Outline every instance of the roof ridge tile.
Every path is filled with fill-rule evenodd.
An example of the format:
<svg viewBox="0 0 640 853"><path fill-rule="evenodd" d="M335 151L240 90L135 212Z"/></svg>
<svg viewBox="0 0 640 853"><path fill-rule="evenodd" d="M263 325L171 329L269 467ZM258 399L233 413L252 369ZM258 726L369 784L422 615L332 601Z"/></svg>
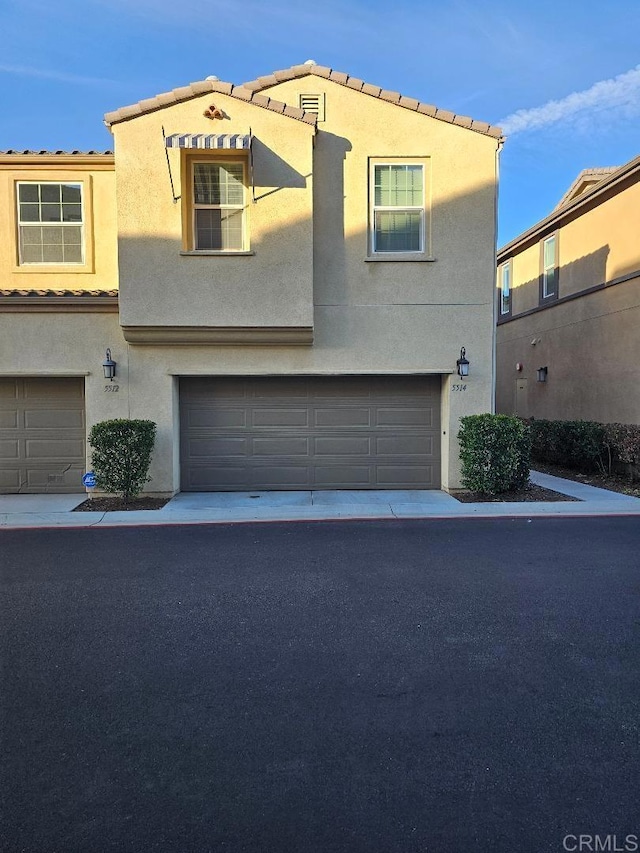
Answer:
<svg viewBox="0 0 640 853"><path fill-rule="evenodd" d="M298 64L264 77L260 77L244 85L255 91L275 85L279 82L314 75L323 77L339 84L413 111L498 139L502 139L502 130L497 126L430 105L424 104L416 99L406 97L399 93L387 90L327 67L319 65Z"/></svg>

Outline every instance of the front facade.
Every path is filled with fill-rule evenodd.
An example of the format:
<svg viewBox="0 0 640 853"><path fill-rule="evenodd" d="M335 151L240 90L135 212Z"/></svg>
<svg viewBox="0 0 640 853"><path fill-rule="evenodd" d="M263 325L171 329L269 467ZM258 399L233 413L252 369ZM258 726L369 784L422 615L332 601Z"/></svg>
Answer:
<svg viewBox="0 0 640 853"><path fill-rule="evenodd" d="M551 215L499 250L497 270L497 412L527 417L568 420L592 420L604 423L640 423L640 386L637 359L638 330L640 326L640 242L637 235L640 218L640 156L619 168L589 169L581 173Z"/></svg>
<svg viewBox="0 0 640 853"><path fill-rule="evenodd" d="M117 417L149 418L159 425L148 492L170 495L176 491L335 488L455 488L460 484L456 436L460 416L492 409L493 372L496 156L500 130L378 88L310 62L237 87L212 78L106 115L116 155L5 153L0 161L4 209L9 210L0 259L0 492L79 491L81 473L90 466L85 435L94 422ZM463 346L471 363L469 378L462 383L455 368ZM104 380L102 366L107 348L117 365L114 381Z"/></svg>

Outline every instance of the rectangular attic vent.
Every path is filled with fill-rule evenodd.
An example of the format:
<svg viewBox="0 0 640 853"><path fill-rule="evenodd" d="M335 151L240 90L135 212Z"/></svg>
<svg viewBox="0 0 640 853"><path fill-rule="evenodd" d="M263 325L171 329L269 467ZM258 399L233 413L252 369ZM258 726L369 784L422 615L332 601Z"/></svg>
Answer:
<svg viewBox="0 0 640 853"><path fill-rule="evenodd" d="M325 94L299 94L299 107L307 112L313 113L317 115L319 121L325 121Z"/></svg>

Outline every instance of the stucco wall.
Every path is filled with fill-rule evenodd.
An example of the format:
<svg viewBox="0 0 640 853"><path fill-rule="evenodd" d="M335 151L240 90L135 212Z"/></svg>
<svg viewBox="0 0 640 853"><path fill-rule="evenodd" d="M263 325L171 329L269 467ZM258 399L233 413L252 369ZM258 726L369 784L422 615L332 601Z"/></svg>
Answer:
<svg viewBox="0 0 640 853"><path fill-rule="evenodd" d="M210 93L113 126L116 160L120 265L121 321L124 326L312 326L312 186L313 126L219 93ZM186 193L180 149L165 150L164 133L254 134L254 172L256 203L247 198L251 256L183 256L183 204L173 202L166 156L168 152L176 197ZM213 121L203 117L203 111L213 102L228 118Z"/></svg>
<svg viewBox="0 0 640 853"><path fill-rule="evenodd" d="M123 325L209 326L314 324L312 346L200 346L134 345L125 343L115 315L1 313L3 372L42 375L60 370L87 375L87 425L111 416L150 418L159 426L148 491L173 492L179 489L178 376L204 375L439 374L442 378L442 487L460 486L456 436L461 415L492 410L495 242L495 139L404 109L317 78L276 86L266 94L297 104L296 91L326 91L326 116L314 141L312 126L223 95L207 95L115 125L121 292L120 321ZM252 133L263 146L263 172L256 189L258 201L250 210L252 257L182 257L182 206L172 201L161 127L167 133ZM373 261L368 257L369 157L424 158L430 181L430 262ZM118 394L105 392L100 367L107 345L118 363ZM453 371L462 346L472 364L468 381L461 383ZM202 117L203 108L213 102L231 118L215 123ZM175 193L181 195L179 152L171 151Z"/></svg>
<svg viewBox="0 0 640 853"><path fill-rule="evenodd" d="M539 311L540 242L516 252L512 260L512 320L499 325L497 331L497 411L544 418L585 419L607 422L640 423L640 386L635 352L640 324L640 244L637 237L637 224L640 213L640 183L629 182L620 192L556 229L559 254L558 285L559 302ZM547 383L537 383L537 367L548 366ZM607 286L581 296L582 290ZM516 316L524 311L533 311L527 317Z"/></svg>
<svg viewBox="0 0 640 853"><path fill-rule="evenodd" d="M0 287L10 289L64 289L87 290L100 289L109 290L118 288L118 269L116 223L115 175L113 163L103 157L104 163L83 160L81 155L62 157L50 155L37 162L37 157L6 156L0 160L0 208L3 212L0 222ZM85 263L80 265L43 265L31 264L20 266L18 262L18 239L16 185L18 181L68 182L82 183L84 210L84 243Z"/></svg>

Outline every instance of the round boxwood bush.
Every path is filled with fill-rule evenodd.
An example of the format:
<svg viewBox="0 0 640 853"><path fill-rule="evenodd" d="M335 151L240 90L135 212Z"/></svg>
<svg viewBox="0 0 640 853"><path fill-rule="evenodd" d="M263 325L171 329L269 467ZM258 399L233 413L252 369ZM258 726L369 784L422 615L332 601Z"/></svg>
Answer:
<svg viewBox="0 0 640 853"><path fill-rule="evenodd" d="M458 434L462 472L462 484L469 490L484 494L496 494L516 490L525 486L529 480L530 466L531 435L529 426L517 417L487 413L468 416L461 418L461 428Z"/></svg>
<svg viewBox="0 0 640 853"><path fill-rule="evenodd" d="M145 483L149 481L148 472L156 434L156 424L150 420L115 419L96 423L90 431L89 442L92 449L92 463L96 478L97 486L105 491L117 494L127 501L139 495Z"/></svg>

